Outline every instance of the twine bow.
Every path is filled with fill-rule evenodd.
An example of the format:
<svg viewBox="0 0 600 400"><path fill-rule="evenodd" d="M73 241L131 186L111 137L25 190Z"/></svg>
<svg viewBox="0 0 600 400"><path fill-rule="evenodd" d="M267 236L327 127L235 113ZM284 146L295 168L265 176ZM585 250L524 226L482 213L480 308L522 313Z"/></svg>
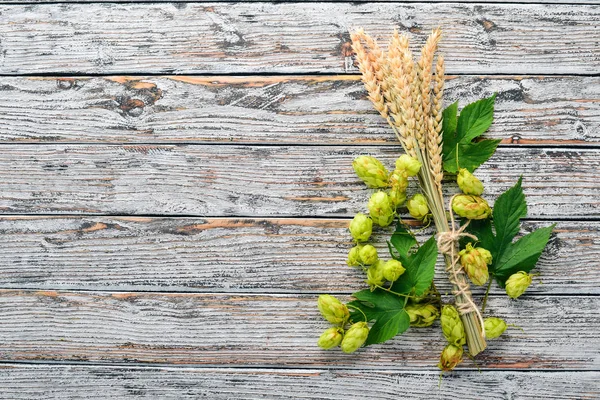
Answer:
<svg viewBox="0 0 600 400"><path fill-rule="evenodd" d="M473 302L468 283L464 280L459 278L459 274L463 269L459 263L459 259L456 253L456 249L459 241L462 237L468 237L476 241L477 237L465 231L471 221L469 220L457 230L455 228L455 222L451 206L456 195L450 199L449 207L450 219L450 231L437 233L437 244L440 251L444 254L449 256L451 261L445 268L449 275L449 279L454 288L452 291L456 298L456 305L459 313L463 315L472 312L476 313L480 323L482 336L485 338L484 320L476 304ZM459 298L461 299L459 304Z"/></svg>

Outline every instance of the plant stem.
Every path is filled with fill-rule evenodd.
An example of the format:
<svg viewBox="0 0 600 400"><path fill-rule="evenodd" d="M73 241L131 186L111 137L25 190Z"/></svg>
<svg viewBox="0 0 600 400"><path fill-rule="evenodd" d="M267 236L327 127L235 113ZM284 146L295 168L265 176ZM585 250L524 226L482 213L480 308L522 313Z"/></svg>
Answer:
<svg viewBox="0 0 600 400"><path fill-rule="evenodd" d="M438 233L449 232L450 229L444 206L444 201L434 182L430 169L424 164L419 175L419 180L423 191L429 202L433 217ZM486 348L486 343L482 333L483 328L475 311L471 311L460 316L464 326L470 355L475 356ZM458 265L458 244L454 252L454 259L449 255L445 255L445 260L447 269L454 265ZM452 271L452 274L458 282L460 286L468 286L468 282L463 271ZM461 293L455 296L457 304L465 304L473 301L469 293ZM455 292L459 289L456 285L452 285ZM420 157L425 160L428 157ZM420 156L420 151L416 153Z"/></svg>
<svg viewBox="0 0 600 400"><path fill-rule="evenodd" d="M481 310L482 315L484 311L486 306L492 282L492 278L489 278L489 281L487 287L482 304L481 309Z"/></svg>

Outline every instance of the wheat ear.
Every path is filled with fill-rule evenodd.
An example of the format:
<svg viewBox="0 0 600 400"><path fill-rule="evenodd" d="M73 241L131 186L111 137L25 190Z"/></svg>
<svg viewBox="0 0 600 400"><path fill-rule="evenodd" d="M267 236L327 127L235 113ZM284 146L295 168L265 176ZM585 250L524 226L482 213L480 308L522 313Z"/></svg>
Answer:
<svg viewBox="0 0 600 400"><path fill-rule="evenodd" d="M445 71L444 57L440 55L437 59L435 73L433 102L431 123L433 125L428 138L429 153L431 168L436 184L441 193L441 187L443 176L443 163L442 159L443 137L442 127L443 107L443 102L442 98L444 89Z"/></svg>
<svg viewBox="0 0 600 400"><path fill-rule="evenodd" d="M374 105L375 109L386 119L388 119L388 109L385 103L379 83L376 76L376 72L381 68L378 61L381 57L381 54L377 59L368 53L363 45L362 40L364 40L369 44L368 36L362 29L358 29L355 33L351 34L352 45L355 53L359 69L362 74L362 80L368 93L368 97ZM372 44L374 42L369 38Z"/></svg>

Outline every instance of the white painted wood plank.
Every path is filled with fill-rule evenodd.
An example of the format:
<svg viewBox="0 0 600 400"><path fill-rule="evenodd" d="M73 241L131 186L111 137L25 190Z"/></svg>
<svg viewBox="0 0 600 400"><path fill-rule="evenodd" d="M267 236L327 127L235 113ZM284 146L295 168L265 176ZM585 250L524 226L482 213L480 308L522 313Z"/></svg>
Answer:
<svg viewBox="0 0 600 400"><path fill-rule="evenodd" d="M378 370L374 371L303 369L234 369L105 366L61 365L15 365L5 364L0 366L0 399L12 400L37 398L52 399L105 399L110 397L120 399L158 398L165 399L183 399L205 397L216 400L244 399L300 399L328 400L351 399L362 400L367 396L374 399L396 400L400 392L403 399L440 399L459 398L465 400L479 400L483 398L493 400L518 399L544 400L553 399L597 399L600 395L598 384L599 372L552 372L464 371L444 376L440 386L438 372L402 371Z"/></svg>
<svg viewBox="0 0 600 400"><path fill-rule="evenodd" d="M363 26L375 35L388 37L393 26L412 33L421 41L433 27L442 26L446 34L441 49L446 55L448 73L567 74L596 74L600 65L600 32L597 28L600 8L594 5L580 5L415 3L407 4L381 3L360 4L334 3L259 3L86 4L4 5L0 9L4 23L0 25L0 73L10 74L62 72L67 73L190 73L317 72L344 73L351 66L348 29Z"/></svg>
<svg viewBox="0 0 600 400"><path fill-rule="evenodd" d="M0 77L0 138L3 142L140 143L242 143L345 144L387 144L396 142L395 136L367 99L358 76L303 76L195 77L191 76L137 77L116 76L101 78L79 77ZM496 92L495 121L487 135L514 144L600 144L600 77L455 76L447 80L446 105L460 99L461 106Z"/></svg>
<svg viewBox="0 0 600 400"><path fill-rule="evenodd" d="M357 147L319 146L304 147L282 146L141 145L137 146L75 145L19 145L3 145L0 149L0 210L6 214L31 213L63 213L156 214L210 216L351 216L365 208L371 192L356 177L351 167L352 159L361 154L371 154L381 158L389 167L400 154L400 146ZM529 217L555 217L583 218L600 216L597 205L600 188L597 179L600 162L598 149L501 148L477 173L487 186L486 196L490 200L514 184L520 175L524 176L524 190L528 197Z"/></svg>
<svg viewBox="0 0 600 400"><path fill-rule="evenodd" d="M195 292L312 293L332 292L348 294L365 288L363 273L345 265L347 251L352 245L347 229L348 219L230 219L109 217L1 217L0 222L0 242L2 246L0 257L0 287L26 289L98 290L127 291ZM600 294L600 222L560 222L536 270L542 274L527 291L532 294ZM375 234L374 239L382 259L389 258L386 242L390 229ZM450 291L443 267L440 263L435 285L442 291ZM551 224L547 222L525 222L523 232ZM472 287L477 299L482 297L483 288ZM493 284L492 294L504 293ZM425 240L424 234L419 234L419 240Z"/></svg>
<svg viewBox="0 0 600 400"><path fill-rule="evenodd" d="M434 369L445 341L437 324L429 328L412 329L387 344L373 346L351 355L336 351L325 351L316 347L316 341L321 332L330 325L320 316L316 306L316 296L285 295L114 293L0 290L0 358L4 361L37 361L50 360L100 362L106 363L127 362L217 365L224 366L375 368L397 369L416 368ZM476 361L482 369L503 369L596 370L600 367L600 297L524 296L514 302L505 296L489 299L487 312L522 327L523 331L513 328L499 339L490 341L488 349ZM467 359L461 367L474 369L474 364Z"/></svg>

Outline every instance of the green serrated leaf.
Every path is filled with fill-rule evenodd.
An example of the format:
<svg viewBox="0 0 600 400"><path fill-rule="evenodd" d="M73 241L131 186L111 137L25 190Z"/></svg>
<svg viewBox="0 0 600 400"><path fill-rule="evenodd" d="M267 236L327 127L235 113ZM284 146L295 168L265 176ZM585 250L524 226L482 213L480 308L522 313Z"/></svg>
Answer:
<svg viewBox="0 0 600 400"><path fill-rule="evenodd" d="M370 320L374 319L375 321L370 330L369 335L365 344L369 345L384 342L405 331L410 326L410 318L404 309L405 303L405 299L381 289L378 289L372 292L369 290L364 290L353 294L361 303L355 303L352 307L359 307L367 316Z"/></svg>
<svg viewBox="0 0 600 400"><path fill-rule="evenodd" d="M498 266L495 270L495 275L501 286L504 286L506 280L513 274L520 271L528 272L534 268L548 241L555 225L537 229L537 230L522 237L514 243L509 244L506 249L501 255L498 261Z"/></svg>
<svg viewBox="0 0 600 400"><path fill-rule="evenodd" d="M493 225L495 233L492 232L492 224L489 220L479 221L471 221L466 231L477 237L480 246L490 251L492 255L492 263L489 267L490 272L496 279L500 286L504 287L505 281L514 273L521 271L528 272L534 268L549 239L554 226L539 229L521 238L513 243L514 237L520 232L520 219L526 215L527 209L524 194L522 188L522 176L515 185L499 196L494 205L493 212Z"/></svg>
<svg viewBox="0 0 600 400"><path fill-rule="evenodd" d="M493 212L493 219L496 236L495 245L495 250L498 256L502 255L507 246L511 243L515 235L519 232L520 226L520 219L526 215L527 209L525 198L522 188L522 177L520 177L517 183L511 188L499 196L494 205Z"/></svg>
<svg viewBox="0 0 600 400"><path fill-rule="evenodd" d="M453 173L457 173L459 168L464 168L473 173L478 167L489 159L495 152L501 140L497 139L485 139L478 142L458 145L458 157L460 165L457 165L455 157L445 162L444 169L448 172Z"/></svg>
<svg viewBox="0 0 600 400"><path fill-rule="evenodd" d="M456 137L457 120L458 102L456 102L444 109L443 114L442 126L443 134L443 155L455 150L456 144Z"/></svg>
<svg viewBox="0 0 600 400"><path fill-rule="evenodd" d="M494 103L496 94L488 98L477 101L466 106L461 112L460 116L456 120L456 109L452 106L444 110L443 133L443 156L444 170L451 173L458 173L457 157L461 168L465 168L472 172L491 157L494 153L500 141L488 139L475 142L473 140L484 133L489 127L493 120ZM444 120L448 117L449 121Z"/></svg>
<svg viewBox="0 0 600 400"><path fill-rule="evenodd" d="M457 123L456 136L456 141L460 143L468 143L485 132L493 122L494 103L496 96L495 92L491 97L482 99L468 105L462 109Z"/></svg>
<svg viewBox="0 0 600 400"><path fill-rule="evenodd" d="M409 256L404 264L406 271L393 285L392 290L398 293L407 294L413 292L417 296L421 296L431 285L435 270L435 265L437 258L437 244L435 238L433 236L420 247L416 253Z"/></svg>
<svg viewBox="0 0 600 400"><path fill-rule="evenodd" d="M413 247L418 244L416 239L412 233L399 221L398 221L395 232L391 236L388 246L388 248L390 244L397 252L395 255L390 247L390 253L393 257L399 259L403 264L407 261L408 254Z"/></svg>

